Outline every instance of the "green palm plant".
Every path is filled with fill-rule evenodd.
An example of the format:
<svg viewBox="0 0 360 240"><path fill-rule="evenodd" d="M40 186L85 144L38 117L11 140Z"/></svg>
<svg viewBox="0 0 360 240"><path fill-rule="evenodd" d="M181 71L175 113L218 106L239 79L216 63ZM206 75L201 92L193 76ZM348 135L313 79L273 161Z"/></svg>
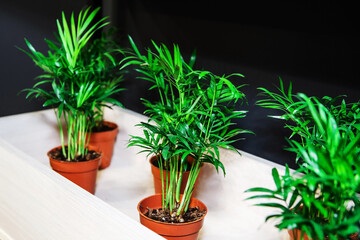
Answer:
<svg viewBox="0 0 360 240"><path fill-rule="evenodd" d="M194 70L195 53L191 57L189 63L185 62L180 52L179 46L173 44L173 53L164 44L158 45L153 41L154 52L148 47L146 55L142 55L131 38L129 38L133 50L132 54L124 59L124 67L131 65L141 74L140 78L152 82L151 90L157 92L160 101L152 102L142 99L147 108L145 112L149 117L149 121L138 124L143 130L143 136L131 136L128 146L138 146L142 148L141 152L157 155L160 170L167 170L170 174L169 178L166 174L162 175L163 182L162 191L162 204L164 208L176 213L176 219L181 221L182 215L187 211L196 180L199 174L201 165L206 162L214 165L217 171L221 168L225 175L225 169L220 160L220 147L237 151L231 144L236 141L235 137L239 134L250 132L237 128L232 128L234 124L233 120L245 117L246 111L235 111L235 104L245 102L245 95L239 90L243 85L235 87L228 78L233 76L244 77L240 74L232 74L228 76L218 76L208 71ZM180 199L180 185L184 170L190 171L182 199ZM187 163L188 156L194 159L192 164Z"/></svg>
<svg viewBox="0 0 360 240"><path fill-rule="evenodd" d="M80 10L76 20L73 12L68 23L64 13L62 11L62 21L57 20L58 36L58 41L45 40L50 50L45 55L36 50L29 41L25 39L29 52L23 50L35 63L39 67L45 72L36 78L40 80L31 88L24 89L27 93L26 98L34 97L44 99L44 107L51 106L55 111L60 133L63 155L69 161L74 160L86 154L88 137L94 124L95 111L103 106L111 107L109 103L118 103L110 96L119 90L114 87L110 88L106 87L104 82L99 81L95 73L97 69L87 63L84 52L91 43L93 37L95 32L100 30L109 23L106 17L94 22L95 17L100 8L91 10L90 7L85 10ZM62 118L65 120L65 132L62 123ZM67 134L67 149L65 146L66 132ZM46 90L49 85L51 90Z"/></svg>
<svg viewBox="0 0 360 240"><path fill-rule="evenodd" d="M255 205L259 206L271 207L277 209L278 213L268 216L265 221L275 218L279 220L276 226L280 229L300 230L301 234L298 239L304 239L304 233L311 239L348 239L350 235L358 232L360 216L359 201L356 193L360 183L360 150L359 146L360 140L359 134L354 137L351 129L339 125L335 114L317 99L308 97L303 94L298 94L297 98L302 101L303 110L307 112L313 123L318 135L321 136L321 144L315 144L311 138L304 138L303 142L288 140L291 146L289 150L296 152L304 164L292 174L286 165L285 175L281 177L275 167L272 172L276 189L272 189L257 187L246 191L250 193L258 193L247 199L262 199L267 201Z"/></svg>
<svg viewBox="0 0 360 240"><path fill-rule="evenodd" d="M320 130L315 123L315 120L311 114L307 104L300 95L294 94L291 82L286 90L285 85L280 77L280 83L277 88L278 92L273 92L265 88L258 88L261 92L261 94L264 98L257 101L258 106L279 110L283 114L269 116L275 118L285 120L285 128L288 128L291 132L290 138L295 136L299 137L303 145L308 144L309 146L313 144L322 144L323 142ZM325 96L320 98L313 96L312 98L321 104L332 114L336 122L339 127L348 129L351 135L349 139L350 140L356 137L360 132L360 102L350 103L345 102L346 95L340 95L335 97Z"/></svg>

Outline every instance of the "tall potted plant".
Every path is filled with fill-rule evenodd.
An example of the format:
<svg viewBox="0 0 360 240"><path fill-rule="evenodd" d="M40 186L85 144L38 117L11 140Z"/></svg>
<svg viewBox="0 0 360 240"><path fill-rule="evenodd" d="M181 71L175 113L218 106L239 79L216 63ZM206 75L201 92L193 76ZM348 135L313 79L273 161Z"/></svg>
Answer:
<svg viewBox="0 0 360 240"><path fill-rule="evenodd" d="M220 147L237 151L231 144L236 141L234 137L247 131L233 127L233 120L244 117L246 111L235 111L235 104L245 100L245 95L238 90L243 86L235 87L228 78L232 76L244 77L240 74L234 74L227 76L218 76L208 71L193 70L195 55L191 56L189 63L185 62L177 45L173 45L173 53L164 44L158 45L153 41L154 52L149 48L146 55L142 55L130 37L133 53L125 59L124 67L132 65L142 74L142 78L152 83L151 89L158 93L159 101L152 102L142 99L147 108L145 112L149 117L149 122L141 122L138 126L143 128L143 136L131 136L129 146L137 146L150 155L156 156L162 179L162 193L151 196L140 201L138 208L140 220L143 224L166 238L171 239L178 237L182 239L196 239L206 213L206 206L198 200L191 197L194 190L194 186L203 163L213 164L217 170L222 169L225 175L225 169L220 160ZM183 175L185 170L190 170L182 195L180 191ZM186 161L190 157L192 162Z"/></svg>
<svg viewBox="0 0 360 240"><path fill-rule="evenodd" d="M103 26L107 25L106 18L103 18L98 21L94 22L94 18L100 9L91 10L90 7L85 10L80 11L76 20L73 12L69 22L67 21L64 13L62 13L62 21L57 20L58 34L59 41L54 41L46 40L49 50L47 56L38 51L25 39L29 52L23 50L35 63L39 67L44 71L44 74L38 77L39 81L31 88L24 90L28 92L26 98L32 97L44 99L44 107L50 106L54 108L57 121L60 133L61 145L49 151L48 154L52 168L59 173L88 191L94 194L97 170L100 163L100 152L93 147L88 145L88 135L95 124L94 120L95 109L99 109L106 102L113 102L110 96L115 90L103 87L103 83L99 81L94 77L93 71L85 62L82 58L82 52L90 41L96 31L100 30Z"/></svg>
<svg viewBox="0 0 360 240"><path fill-rule="evenodd" d="M312 127L316 141L311 138L303 138L302 141L289 140L290 146L289 150L296 152L303 163L293 174L286 165L285 175L281 177L275 167L272 172L275 185L275 189L256 187L246 191L255 194L248 199L261 199L266 201L255 205L276 208L277 212L267 217L266 221L274 218L278 220L276 226L280 229L288 229L291 239L357 239L358 235L360 215L359 200L356 193L360 183L360 177L359 173L360 167L360 135L354 136L352 129L340 126L337 122L334 114L316 98L310 98L303 94L297 94L299 110L306 112L313 123Z"/></svg>

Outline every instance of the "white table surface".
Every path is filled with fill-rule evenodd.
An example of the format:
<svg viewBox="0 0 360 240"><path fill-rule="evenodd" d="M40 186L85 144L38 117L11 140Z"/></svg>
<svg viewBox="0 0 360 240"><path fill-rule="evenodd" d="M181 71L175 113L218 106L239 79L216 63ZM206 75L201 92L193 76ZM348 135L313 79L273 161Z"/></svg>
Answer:
<svg viewBox="0 0 360 240"><path fill-rule="evenodd" d="M195 197L207 204L208 211L203 228L200 233L199 240L237 239L250 240L254 239L279 240L289 239L286 231L279 232L272 222L264 222L266 216L275 212L273 209L253 206L254 201L243 201L250 195L243 193L247 189L253 187L273 187L271 172L272 167L278 168L280 174L284 172L284 167L247 153L243 151L241 156L228 150L221 150L221 158L227 173L225 178L221 171L218 175L212 165L205 165L200 176ZM128 135L140 135L143 131L134 125L146 119L143 115L124 109L116 108L112 110L107 110L105 114L106 120L115 122L120 126L111 165L106 169L99 171L95 195L97 197L134 220L139 221L136 206L141 199L154 193L152 177L148 160L145 154L137 154L139 149L135 147L127 148ZM59 134L53 109L40 111L9 116L0 118L0 137L16 148L50 168L49 161L46 155L47 151L60 144Z"/></svg>

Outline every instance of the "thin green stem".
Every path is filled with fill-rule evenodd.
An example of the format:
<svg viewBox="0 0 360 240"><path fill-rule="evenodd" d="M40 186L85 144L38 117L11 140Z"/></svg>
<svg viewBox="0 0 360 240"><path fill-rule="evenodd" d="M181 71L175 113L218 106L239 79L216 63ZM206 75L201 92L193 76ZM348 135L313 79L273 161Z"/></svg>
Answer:
<svg viewBox="0 0 360 240"><path fill-rule="evenodd" d="M180 205L177 211L177 214L178 216L187 211L191 198L194 188L194 186L200 171L200 165L201 167L200 161L195 161L195 162L192 166L189 173L189 177L187 181L186 186L184 191L182 201L181 199Z"/></svg>
<svg viewBox="0 0 360 240"><path fill-rule="evenodd" d="M162 192L162 196L166 195L165 194L164 178L164 174L165 170L164 171L163 164L162 156L161 154L157 154L159 155L155 155L157 156L160 173L161 179ZM165 199L166 198L162 197L162 206L166 206L165 203ZM167 178L166 176L166 180L167 182ZM166 174L167 176L167 173Z"/></svg>

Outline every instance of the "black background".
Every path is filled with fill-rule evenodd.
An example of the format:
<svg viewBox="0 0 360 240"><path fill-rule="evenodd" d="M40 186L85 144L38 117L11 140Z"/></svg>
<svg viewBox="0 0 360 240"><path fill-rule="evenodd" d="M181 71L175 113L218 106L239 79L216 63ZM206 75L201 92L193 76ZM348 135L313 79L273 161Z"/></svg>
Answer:
<svg viewBox="0 0 360 240"><path fill-rule="evenodd" d="M64 10L68 15L72 11L77 12L86 5L103 6L103 15L109 16L113 26L119 29L117 38L124 47L128 47L127 34L132 37L140 49L150 46L152 40L170 45L174 43L178 44L184 56L188 57L195 48L197 52L197 68L209 70L221 75L236 72L244 74L244 79L233 78L235 84L249 84L242 89L247 96L248 104L240 107L249 111L248 116L237 123L242 128L254 131L255 135L243 135L246 139L237 143L237 148L272 161L296 167L293 155L283 150L286 145L285 137L290 135L280 120L271 119L266 116L277 112L255 106L255 101L259 99L257 87L264 87L274 90L280 76L286 84L293 82L294 91L318 96L348 94L347 102L358 101L360 95L359 72L359 26L357 22L356 6L344 1L288 1L283 0L267 1L158 1L135 0L119 1L47 1L43 0L29 1L1 1L0 6L0 77L1 81L0 96L0 117L20 113L41 110L41 102L26 100L24 94L17 95L19 91L34 84L33 78L41 73L27 56L14 46L25 48L24 38L27 38L38 50L47 51L43 38L53 38L53 34L56 30L56 20ZM135 79L135 74L126 75L123 86L129 89L118 97L125 107L141 113L144 109L140 101L140 97L152 99L153 94L147 90L148 83Z"/></svg>

